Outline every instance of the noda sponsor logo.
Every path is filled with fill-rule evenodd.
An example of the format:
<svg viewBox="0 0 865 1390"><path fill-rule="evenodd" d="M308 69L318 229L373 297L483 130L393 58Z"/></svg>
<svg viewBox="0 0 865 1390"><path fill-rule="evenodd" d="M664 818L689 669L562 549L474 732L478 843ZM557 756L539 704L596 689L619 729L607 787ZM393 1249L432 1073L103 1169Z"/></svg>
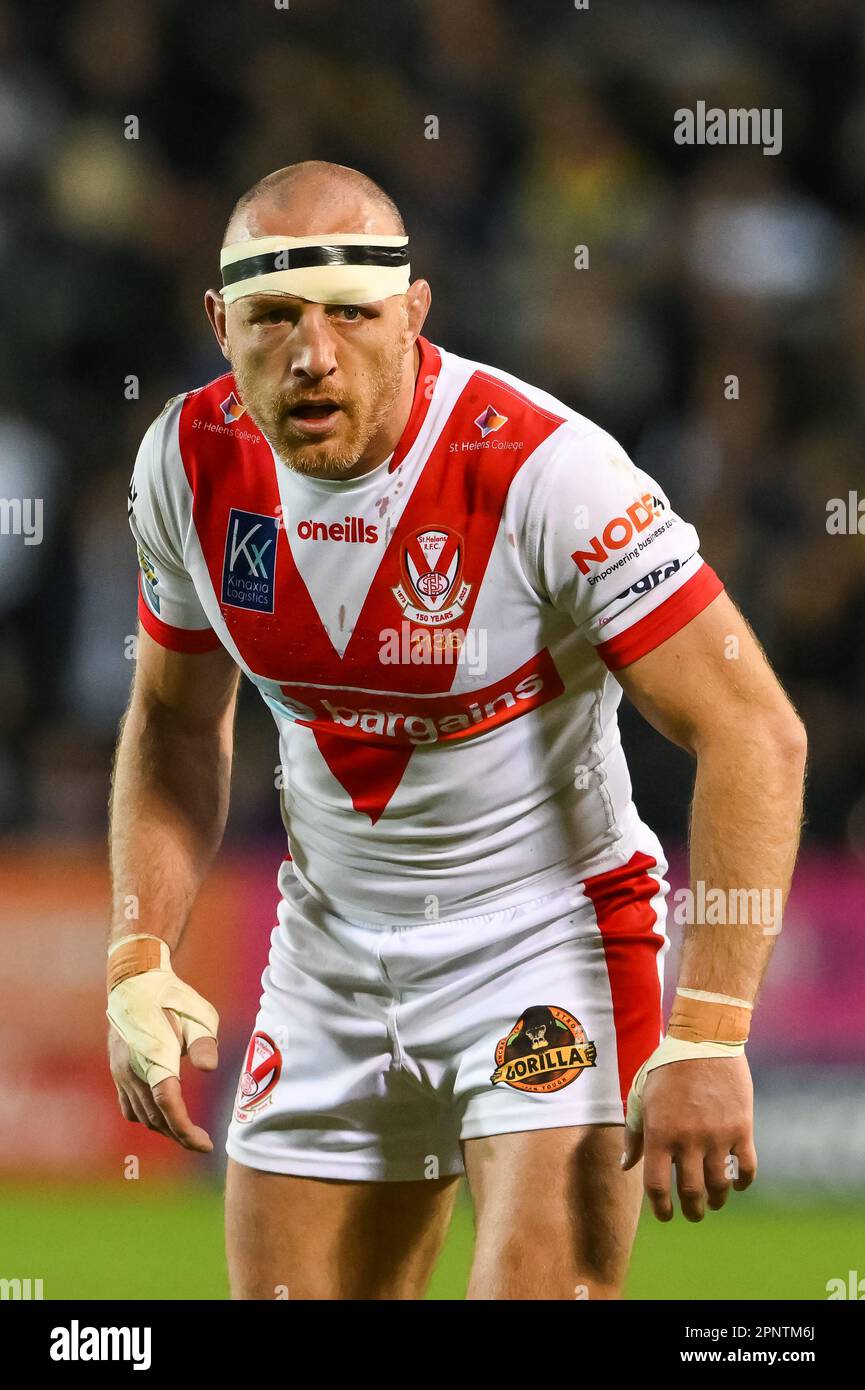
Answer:
<svg viewBox="0 0 865 1390"><path fill-rule="evenodd" d="M608 559L611 551L620 550L629 545L635 534L643 532L657 519L664 507L663 500L646 493L626 508L624 514L613 518L607 523L600 535L592 537L590 543L591 549L574 551L571 557L583 575L589 574L592 565L602 563Z"/></svg>
<svg viewBox="0 0 865 1390"><path fill-rule="evenodd" d="M274 1091L282 1071L282 1058L279 1048L269 1035L261 1031L252 1034L247 1050L240 1078L235 1106L235 1118L240 1124L250 1120L255 1112L272 1102Z"/></svg>
<svg viewBox="0 0 865 1390"><path fill-rule="evenodd" d="M327 540L348 543L364 543L371 544L377 542L379 537L377 526L365 522L362 517L346 516L342 522L334 523L327 523L310 519L299 522L296 528L297 537L301 540L323 541Z"/></svg>
<svg viewBox="0 0 865 1390"><path fill-rule="evenodd" d="M274 596L278 522L276 517L231 508L225 546L221 600L224 605L266 613L274 613Z"/></svg>
<svg viewBox="0 0 865 1390"><path fill-rule="evenodd" d="M584 1069L596 1065L596 1045L591 1042L579 1021L567 1011L557 1006L545 1005L528 1007L508 1034L498 1042L495 1052L496 1067L490 1079L493 1085L503 1082L515 1089L540 1093L554 1092L572 1083Z"/></svg>

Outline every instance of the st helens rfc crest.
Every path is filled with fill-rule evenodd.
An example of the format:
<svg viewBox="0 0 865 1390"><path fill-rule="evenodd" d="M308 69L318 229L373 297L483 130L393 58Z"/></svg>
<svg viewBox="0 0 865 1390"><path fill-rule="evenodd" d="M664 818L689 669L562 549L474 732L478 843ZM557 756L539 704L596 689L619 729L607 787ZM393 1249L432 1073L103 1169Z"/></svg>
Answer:
<svg viewBox="0 0 865 1390"><path fill-rule="evenodd" d="M417 531L403 542L400 559L401 581L392 591L407 619L423 625L436 626L452 621L462 614L472 586L462 579L464 556L464 543L461 534L444 527L431 527Z"/></svg>
<svg viewBox="0 0 865 1390"><path fill-rule="evenodd" d="M246 1053L239 1083L235 1106L235 1119L242 1123L251 1119L254 1113L272 1102L274 1091L282 1071L282 1058L279 1048L269 1035L261 1031L257 1031L252 1034Z"/></svg>

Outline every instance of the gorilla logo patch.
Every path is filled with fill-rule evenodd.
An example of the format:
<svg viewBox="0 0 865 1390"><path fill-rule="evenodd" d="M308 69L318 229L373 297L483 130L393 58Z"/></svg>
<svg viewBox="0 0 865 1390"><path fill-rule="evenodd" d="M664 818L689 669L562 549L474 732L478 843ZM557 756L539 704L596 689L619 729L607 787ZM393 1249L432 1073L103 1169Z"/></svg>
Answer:
<svg viewBox="0 0 865 1390"><path fill-rule="evenodd" d="M503 1082L516 1089L540 1093L554 1092L568 1085L578 1077L584 1068L594 1066L596 1061L596 1046L588 1038L580 1022L566 1010L556 1006L530 1006L518 1019L508 1036L498 1042L495 1053L496 1068L491 1077L492 1084Z"/></svg>

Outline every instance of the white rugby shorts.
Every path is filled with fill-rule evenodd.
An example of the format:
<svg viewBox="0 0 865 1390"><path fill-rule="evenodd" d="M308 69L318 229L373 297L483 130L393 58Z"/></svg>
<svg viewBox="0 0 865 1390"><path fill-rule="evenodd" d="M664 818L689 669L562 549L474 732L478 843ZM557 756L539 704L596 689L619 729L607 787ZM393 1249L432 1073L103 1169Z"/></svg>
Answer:
<svg viewBox="0 0 865 1390"><path fill-rule="evenodd" d="M591 1124L623 1124L625 1099L634 1073L660 1041L667 867L654 835L648 853L636 852L626 864L530 902L461 919L382 927L348 922L324 909L296 879L287 883L272 936L259 1013L243 1062L225 1149L236 1162L261 1170L344 1180L417 1180L463 1172L461 1141L510 1132Z"/></svg>

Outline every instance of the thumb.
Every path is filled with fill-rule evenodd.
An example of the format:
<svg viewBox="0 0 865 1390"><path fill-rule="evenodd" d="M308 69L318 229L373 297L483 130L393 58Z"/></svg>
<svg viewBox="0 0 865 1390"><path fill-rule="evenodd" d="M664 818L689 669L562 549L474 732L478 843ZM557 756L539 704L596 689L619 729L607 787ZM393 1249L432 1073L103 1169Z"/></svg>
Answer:
<svg viewBox="0 0 865 1390"><path fill-rule="evenodd" d="M644 1145L643 1130L637 1131L625 1126L625 1146L620 1162L623 1171L628 1171L634 1167L642 1157Z"/></svg>
<svg viewBox="0 0 865 1390"><path fill-rule="evenodd" d="M218 1063L218 1049L216 1039L208 1035L203 1035L193 1040L188 1046L187 1055L193 1066L203 1071L213 1071L217 1069Z"/></svg>

